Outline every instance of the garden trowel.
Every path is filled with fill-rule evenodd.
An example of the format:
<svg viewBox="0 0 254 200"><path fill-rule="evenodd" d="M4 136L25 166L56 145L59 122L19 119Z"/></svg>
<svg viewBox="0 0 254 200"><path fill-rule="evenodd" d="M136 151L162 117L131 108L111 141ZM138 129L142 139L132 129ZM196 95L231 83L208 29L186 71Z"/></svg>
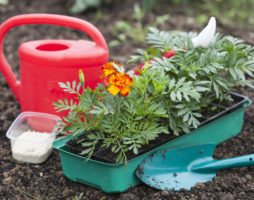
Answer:
<svg viewBox="0 0 254 200"><path fill-rule="evenodd" d="M152 187L163 190L175 190L186 189L190 190L196 183L201 182L206 182L212 180L212 178L216 176L216 172L223 169L228 168L250 166L254 166L254 154L251 154L237 157L219 160L214 160L213 155L216 145L213 143L209 143L207 144L203 144L190 146L171 149L161 150L153 154L142 161L136 170L136 174L139 179L143 182Z"/></svg>

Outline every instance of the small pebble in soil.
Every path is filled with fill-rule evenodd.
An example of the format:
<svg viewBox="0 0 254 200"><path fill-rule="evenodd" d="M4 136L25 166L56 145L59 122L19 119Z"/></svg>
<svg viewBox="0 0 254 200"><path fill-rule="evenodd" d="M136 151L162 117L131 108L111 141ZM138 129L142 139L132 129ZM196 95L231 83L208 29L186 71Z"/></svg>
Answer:
<svg viewBox="0 0 254 200"><path fill-rule="evenodd" d="M161 195L164 196L168 196L169 195L169 191L165 190L163 190L162 192L161 190Z"/></svg>
<svg viewBox="0 0 254 200"><path fill-rule="evenodd" d="M8 178L4 178L2 181L2 183L6 185L11 183L12 182L12 178L10 177L6 177Z"/></svg>
<svg viewBox="0 0 254 200"><path fill-rule="evenodd" d="M247 180L252 180L252 176L248 174L245 175L247 176L245 176Z"/></svg>
<svg viewBox="0 0 254 200"><path fill-rule="evenodd" d="M205 187L205 184L200 182L199 182L195 184L196 189L197 188L201 188Z"/></svg>

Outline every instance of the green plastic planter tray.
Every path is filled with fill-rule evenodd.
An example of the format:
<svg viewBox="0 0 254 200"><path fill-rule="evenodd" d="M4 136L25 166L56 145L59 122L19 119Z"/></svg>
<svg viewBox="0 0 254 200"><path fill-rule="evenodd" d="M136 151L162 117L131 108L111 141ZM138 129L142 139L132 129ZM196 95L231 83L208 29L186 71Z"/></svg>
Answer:
<svg viewBox="0 0 254 200"><path fill-rule="evenodd" d="M71 153L67 149L65 145L66 141L71 140L70 135L54 142L53 147L59 151L63 172L66 177L73 181L82 183L100 189L105 192L112 193L122 192L141 183L135 175L135 171L140 162L152 153L162 149L179 147L182 146L213 142L218 144L239 134L242 128L244 113L244 109L252 103L247 97L240 96L244 98L241 105L233 109L233 111L224 113L225 115L207 123L199 128L172 140L146 153L132 159L128 161L127 167L123 164L107 163L96 161L91 159L87 161L84 157Z"/></svg>

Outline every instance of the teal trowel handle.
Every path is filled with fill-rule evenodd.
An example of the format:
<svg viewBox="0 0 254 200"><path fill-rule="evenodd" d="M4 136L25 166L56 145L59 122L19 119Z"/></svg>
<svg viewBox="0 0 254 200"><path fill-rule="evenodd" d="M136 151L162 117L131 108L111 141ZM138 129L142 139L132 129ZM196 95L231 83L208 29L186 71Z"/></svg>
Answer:
<svg viewBox="0 0 254 200"><path fill-rule="evenodd" d="M227 159L217 160L211 160L203 162L201 162L192 166L191 169L192 172L198 172L202 173L211 172L216 172L216 171L228 168L241 167L250 166L254 166L254 154L248 154L250 155L241 156Z"/></svg>

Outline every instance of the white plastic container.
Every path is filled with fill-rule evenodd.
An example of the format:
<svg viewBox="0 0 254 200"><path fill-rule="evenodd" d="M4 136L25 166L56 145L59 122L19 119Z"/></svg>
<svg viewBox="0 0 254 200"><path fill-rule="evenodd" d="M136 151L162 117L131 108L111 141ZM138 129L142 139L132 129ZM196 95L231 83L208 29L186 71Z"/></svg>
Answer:
<svg viewBox="0 0 254 200"><path fill-rule="evenodd" d="M13 158L19 161L27 162L36 164L41 163L47 160L52 151L52 143L55 138L55 126L61 118L55 115L48 114L36 112L22 112L15 120L7 131L6 136L10 139L11 143L12 153Z"/></svg>

